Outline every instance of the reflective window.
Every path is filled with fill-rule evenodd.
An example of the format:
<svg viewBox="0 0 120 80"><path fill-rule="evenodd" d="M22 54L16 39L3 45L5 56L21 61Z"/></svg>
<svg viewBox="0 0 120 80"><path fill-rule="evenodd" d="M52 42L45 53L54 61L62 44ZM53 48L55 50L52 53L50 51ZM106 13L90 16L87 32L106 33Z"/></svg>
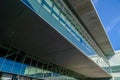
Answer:
<svg viewBox="0 0 120 80"><path fill-rule="evenodd" d="M37 3L38 1L41 5L42 0L37 0Z"/></svg>
<svg viewBox="0 0 120 80"><path fill-rule="evenodd" d="M43 0L43 6L50 14L52 9L52 4L51 0Z"/></svg>
<svg viewBox="0 0 120 80"><path fill-rule="evenodd" d="M13 64L11 72L13 73L20 74L22 66L22 64L14 61Z"/></svg>
<svg viewBox="0 0 120 80"><path fill-rule="evenodd" d="M51 8L53 6L53 2L50 0L44 0Z"/></svg>
<svg viewBox="0 0 120 80"><path fill-rule="evenodd" d="M60 15L64 22L65 20L66 22L66 15L65 17L64 13L61 13Z"/></svg>
<svg viewBox="0 0 120 80"><path fill-rule="evenodd" d="M53 10L52 15L56 20L59 20L59 15L54 11Z"/></svg>
<svg viewBox="0 0 120 80"><path fill-rule="evenodd" d="M4 58L3 63L1 67L1 70L7 72L11 72L11 70L13 66L13 62L9 60L5 59Z"/></svg>
<svg viewBox="0 0 120 80"><path fill-rule="evenodd" d="M58 7L55 5L54 5L53 9L56 13L57 14L59 15L60 11Z"/></svg>
<svg viewBox="0 0 120 80"><path fill-rule="evenodd" d="M60 19L60 24L62 24L65 28L66 26L66 25L65 21L61 18Z"/></svg>

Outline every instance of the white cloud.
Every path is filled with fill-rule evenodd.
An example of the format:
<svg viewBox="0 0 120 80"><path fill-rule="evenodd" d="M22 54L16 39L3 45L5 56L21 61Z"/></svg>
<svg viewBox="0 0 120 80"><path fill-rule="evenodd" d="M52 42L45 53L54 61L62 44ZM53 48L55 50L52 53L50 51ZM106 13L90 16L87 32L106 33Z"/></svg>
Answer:
<svg viewBox="0 0 120 80"><path fill-rule="evenodd" d="M110 23L106 26L106 30L109 34L115 26L119 23L120 23L120 16L116 18L111 21L111 23Z"/></svg>

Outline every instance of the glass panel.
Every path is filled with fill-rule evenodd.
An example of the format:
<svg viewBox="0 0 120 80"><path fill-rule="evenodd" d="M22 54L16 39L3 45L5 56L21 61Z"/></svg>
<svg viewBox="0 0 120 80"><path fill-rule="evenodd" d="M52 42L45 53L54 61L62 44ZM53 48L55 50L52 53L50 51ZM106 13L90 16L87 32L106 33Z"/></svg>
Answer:
<svg viewBox="0 0 120 80"><path fill-rule="evenodd" d="M45 0L46 3L51 7L52 7L53 3L51 0Z"/></svg>
<svg viewBox="0 0 120 80"><path fill-rule="evenodd" d="M59 19L58 13L57 15L56 12L53 11L52 15L56 20L60 20Z"/></svg>
<svg viewBox="0 0 120 80"><path fill-rule="evenodd" d="M55 5L54 5L53 9L59 16L60 11L58 7Z"/></svg>
<svg viewBox="0 0 120 80"><path fill-rule="evenodd" d="M66 16L62 13L61 12L60 17L64 20L62 21L66 21Z"/></svg>
<svg viewBox="0 0 120 80"><path fill-rule="evenodd" d="M42 0L37 0L37 2L41 4Z"/></svg>
<svg viewBox="0 0 120 80"><path fill-rule="evenodd" d="M17 54L16 62L17 61L18 62L23 63L25 56L25 52L21 51L20 50L19 54Z"/></svg>
<svg viewBox="0 0 120 80"><path fill-rule="evenodd" d="M31 66L27 66L25 69L25 75L31 75L32 73L32 67Z"/></svg>
<svg viewBox="0 0 120 80"><path fill-rule="evenodd" d="M25 64L30 65L31 60L32 59L26 56L24 63Z"/></svg>
<svg viewBox="0 0 120 80"><path fill-rule="evenodd" d="M14 62L14 64L12 68L12 73L20 74L22 66L22 64L17 62Z"/></svg>
<svg viewBox="0 0 120 80"><path fill-rule="evenodd" d="M6 59L4 59L4 62L1 70L5 72L11 72L13 63L14 62Z"/></svg>
<svg viewBox="0 0 120 80"><path fill-rule="evenodd" d="M23 60L22 65L20 72L20 74L25 74L25 70L27 66L27 65L23 63L25 63L26 55L25 56Z"/></svg>
<svg viewBox="0 0 120 80"><path fill-rule="evenodd" d="M51 13L52 7L52 2L49 0L43 0L43 7L50 13Z"/></svg>
<svg viewBox="0 0 120 80"><path fill-rule="evenodd" d="M37 61L37 60L32 59L32 61L31 66L36 67Z"/></svg>
<svg viewBox="0 0 120 80"><path fill-rule="evenodd" d="M71 22L68 20L66 20L66 22L69 26L70 28L72 26Z"/></svg>
<svg viewBox="0 0 120 80"><path fill-rule="evenodd" d="M66 24L61 18L60 20L60 24L62 24L65 28Z"/></svg>
<svg viewBox="0 0 120 80"><path fill-rule="evenodd" d="M42 6L50 13L51 11L51 9L50 9L45 5Z"/></svg>
<svg viewBox="0 0 120 80"><path fill-rule="evenodd" d="M43 68L44 66L42 62L38 62L38 66L37 70L36 74L37 72L37 76L42 77L44 76L44 72ZM39 69L38 70L38 68L39 68Z"/></svg>

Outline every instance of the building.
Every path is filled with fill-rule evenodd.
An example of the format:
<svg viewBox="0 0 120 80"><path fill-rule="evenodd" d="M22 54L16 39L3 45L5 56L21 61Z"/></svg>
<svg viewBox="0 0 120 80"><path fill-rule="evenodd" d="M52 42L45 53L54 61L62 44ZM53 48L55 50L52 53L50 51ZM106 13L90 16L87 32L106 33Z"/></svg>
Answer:
<svg viewBox="0 0 120 80"><path fill-rule="evenodd" d="M115 54L107 37L102 24L93 5L92 0L11 0L13 1L7 0L2 0L0 4L1 17L0 22L1 20L0 27L0 53L1 51L0 58L0 65L1 77L4 78L9 77L9 79L13 78L14 79L20 78L21 79L49 80L82 80L108 80L112 79L111 68L109 62L109 58ZM97 56L102 61L99 65L95 58L93 58Z"/></svg>
<svg viewBox="0 0 120 80"><path fill-rule="evenodd" d="M114 52L117 53L109 59L110 64L112 72L111 73L111 74L114 78L114 80L119 80L120 78L120 61L119 63L120 57L119 59L120 55L120 50Z"/></svg>
<svg viewBox="0 0 120 80"><path fill-rule="evenodd" d="M120 58L120 50L116 50L118 51L115 51L115 55L111 56L109 59L109 61L111 69L110 72L108 69L107 73L108 72L112 75L113 79L114 80L119 80L120 78L120 61L119 63L120 59L119 56ZM105 66L104 63L103 59L97 56L92 56L92 59L98 64L105 68L107 68L106 64Z"/></svg>

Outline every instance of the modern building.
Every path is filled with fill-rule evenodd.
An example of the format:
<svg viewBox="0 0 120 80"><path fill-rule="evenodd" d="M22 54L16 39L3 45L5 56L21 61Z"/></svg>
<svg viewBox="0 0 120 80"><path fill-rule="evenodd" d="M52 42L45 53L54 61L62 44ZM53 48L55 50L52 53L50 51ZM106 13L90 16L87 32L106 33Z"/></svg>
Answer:
<svg viewBox="0 0 120 80"><path fill-rule="evenodd" d="M119 63L120 59L119 56L120 58L120 50L114 52L117 53L109 59L110 64L112 72L111 73L112 77L113 75L114 80L120 80L120 61Z"/></svg>
<svg viewBox="0 0 120 80"><path fill-rule="evenodd" d="M118 51L115 51L115 55L111 56L109 59L110 66L111 68L111 73L108 69L107 73L108 72L112 75L113 79L114 80L120 80L120 50L116 50ZM98 64L104 67L104 68L108 68L102 63L104 63L103 59L97 56L93 56L92 59Z"/></svg>
<svg viewBox="0 0 120 80"><path fill-rule="evenodd" d="M18 79L23 80L27 79L34 80L108 80L113 79L112 69L109 59L113 56L115 56L115 54L107 36L97 13L94 7L92 0L2 0L0 3L0 30L0 67L1 75L0 75L2 79L6 79L6 78L14 80Z"/></svg>

